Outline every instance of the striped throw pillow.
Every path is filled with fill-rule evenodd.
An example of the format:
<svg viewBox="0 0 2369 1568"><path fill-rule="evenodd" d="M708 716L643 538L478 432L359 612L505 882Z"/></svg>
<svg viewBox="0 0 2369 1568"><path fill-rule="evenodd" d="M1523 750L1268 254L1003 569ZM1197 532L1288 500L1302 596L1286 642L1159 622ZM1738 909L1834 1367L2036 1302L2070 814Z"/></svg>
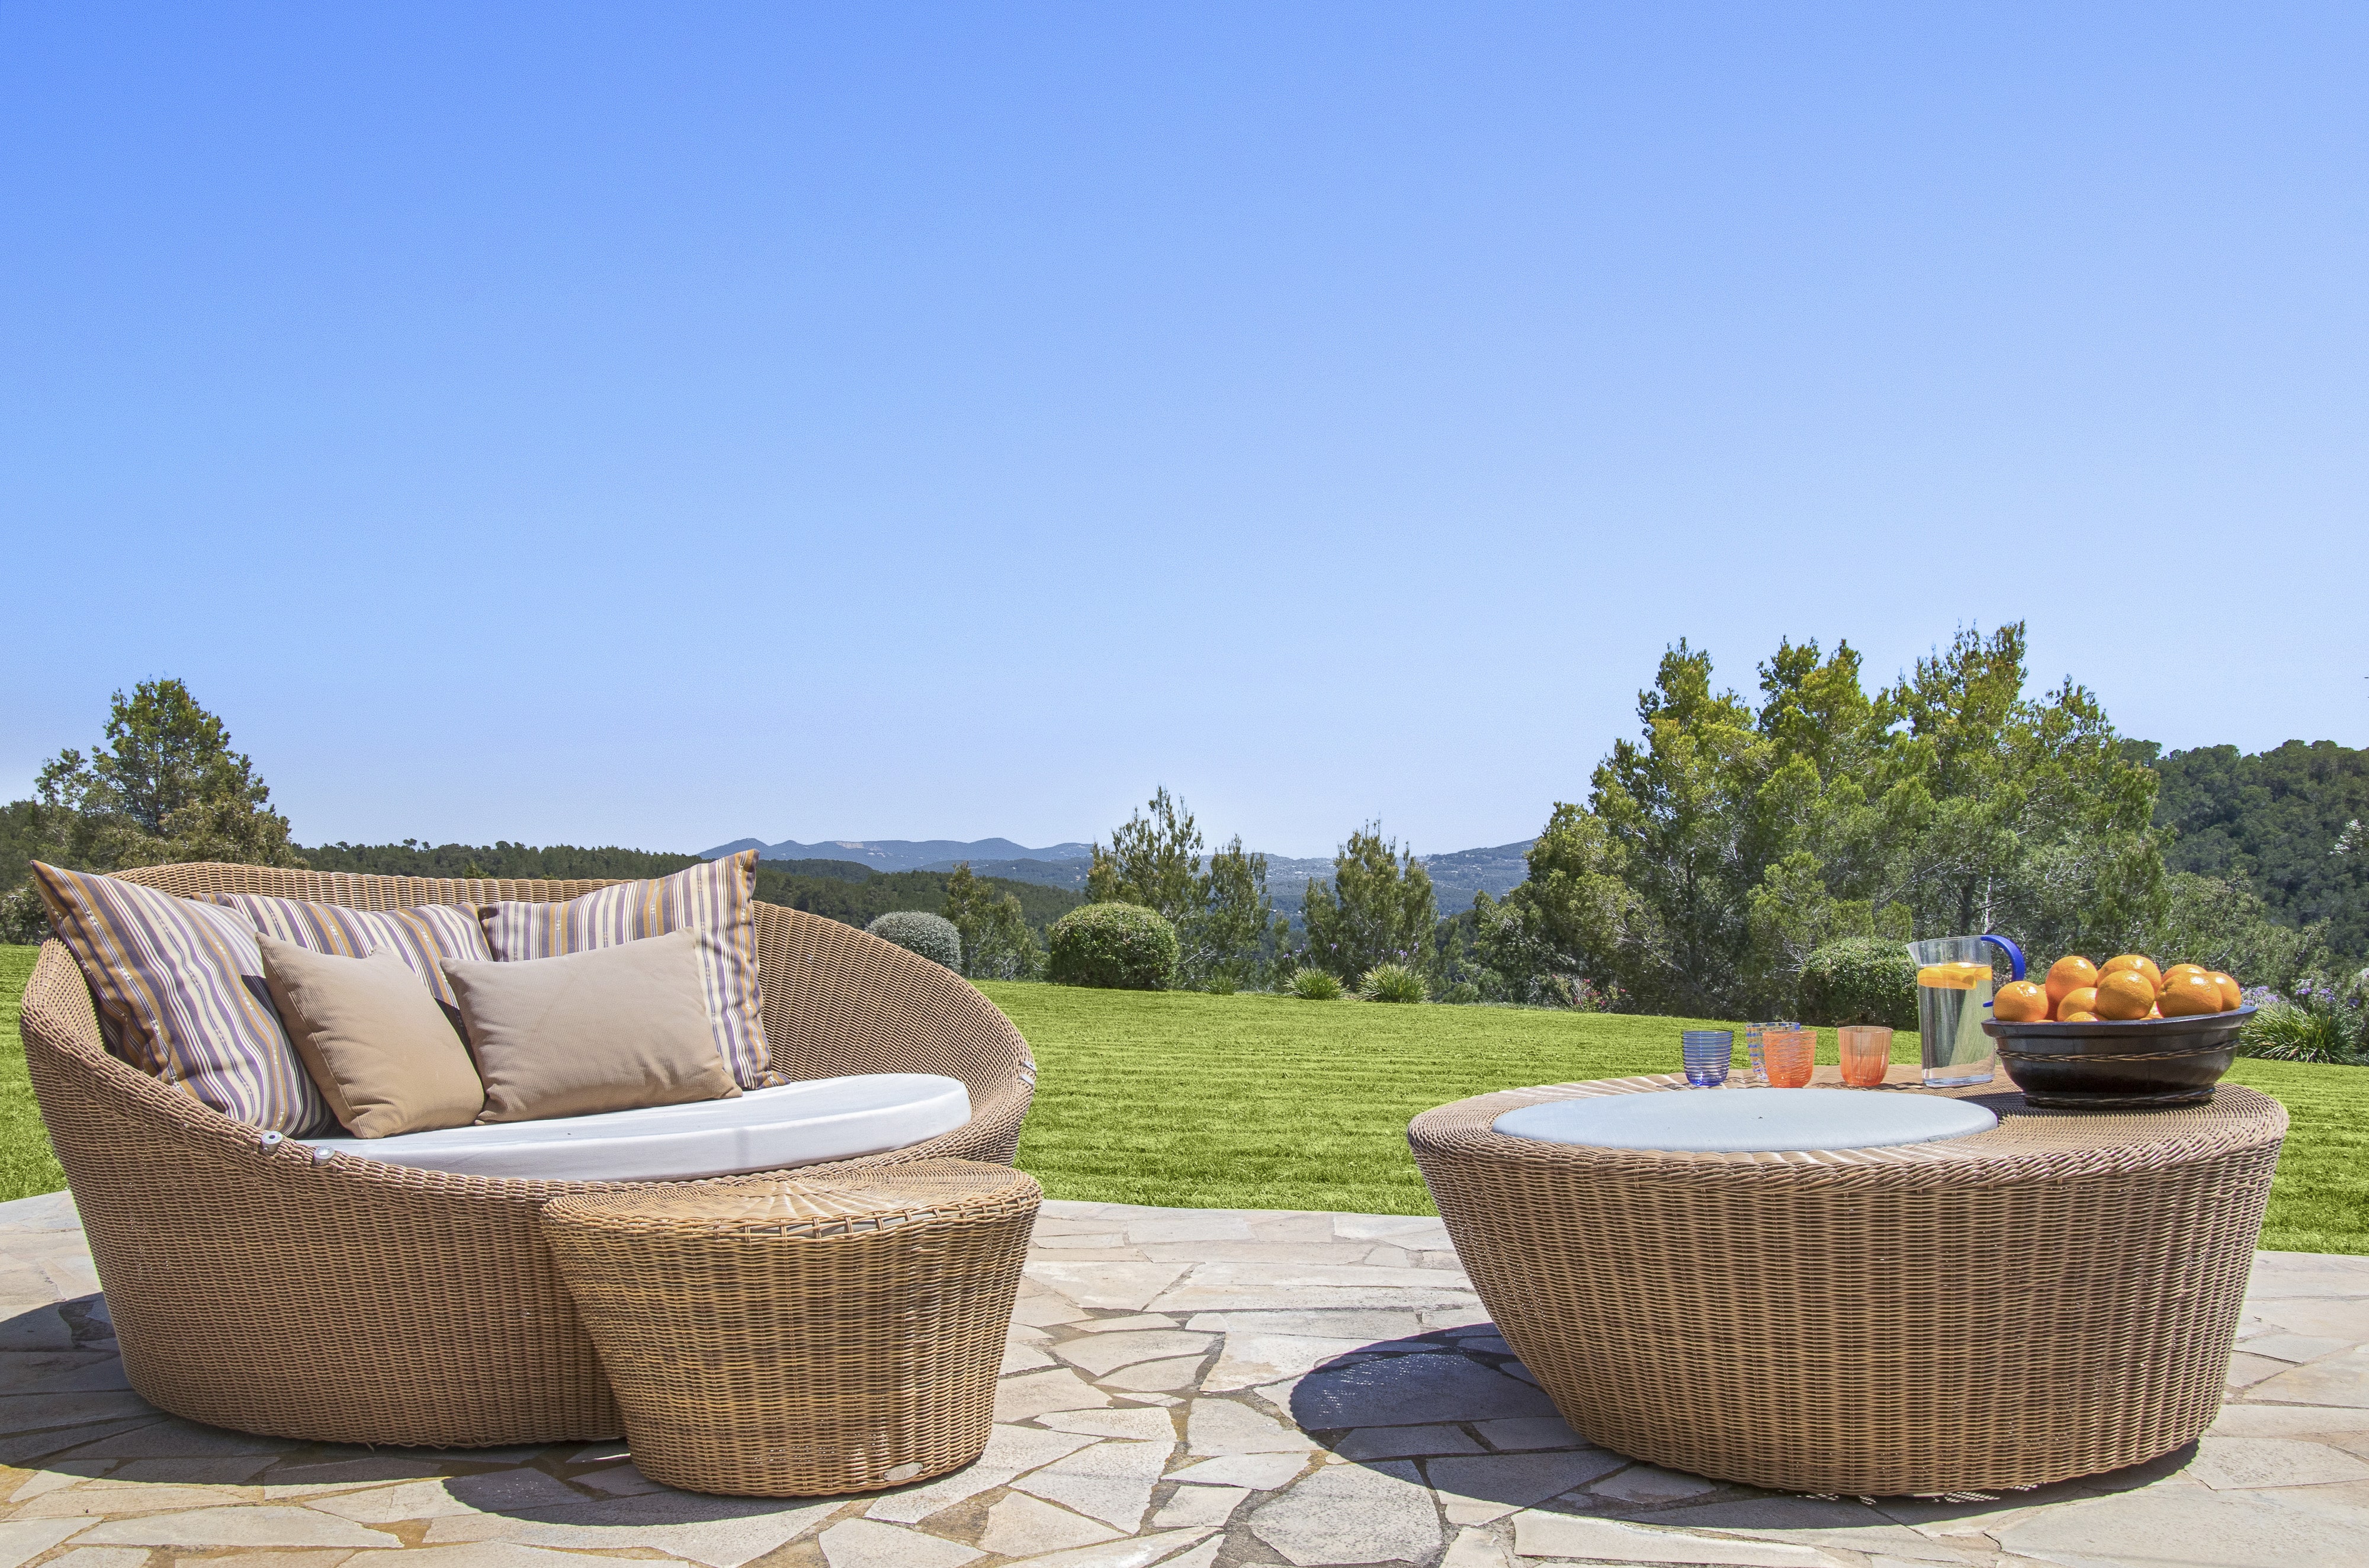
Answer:
<svg viewBox="0 0 2369 1568"><path fill-rule="evenodd" d="M744 1090L768 1087L786 1082L772 1066L761 1013L753 904L757 853L752 849L660 878L619 884L563 903L500 901L486 908L484 922L493 956L497 961L532 960L564 956L687 930L697 932L703 993L720 1055Z"/></svg>
<svg viewBox="0 0 2369 1568"><path fill-rule="evenodd" d="M280 1023L265 985L255 932L242 914L106 876L74 872L35 862L30 868L57 934L74 955L102 1012L116 1024L118 1043L132 1063L226 1116L268 1130L301 1136L336 1125Z"/></svg>
<svg viewBox="0 0 2369 1568"><path fill-rule="evenodd" d="M442 1004L453 1008L458 1002L441 967L443 961L489 961L493 956L475 906L429 905L393 910L368 910L299 899L241 893L211 895L212 901L245 915L257 931L313 952L361 958L380 950L390 951L428 985Z"/></svg>

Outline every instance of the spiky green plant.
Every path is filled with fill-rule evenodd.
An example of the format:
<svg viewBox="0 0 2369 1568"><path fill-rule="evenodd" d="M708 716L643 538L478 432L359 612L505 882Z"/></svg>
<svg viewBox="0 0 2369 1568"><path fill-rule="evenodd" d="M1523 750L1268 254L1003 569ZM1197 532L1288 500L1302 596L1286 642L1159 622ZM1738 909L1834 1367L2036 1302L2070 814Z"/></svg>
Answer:
<svg viewBox="0 0 2369 1568"><path fill-rule="evenodd" d="M1359 992L1367 1001L1380 1002L1422 1002L1429 1000L1429 989L1422 976L1403 964L1386 963L1374 966L1359 980Z"/></svg>
<svg viewBox="0 0 2369 1568"><path fill-rule="evenodd" d="M1342 999L1343 988L1338 978L1327 971L1311 967L1302 967L1294 972L1288 983L1289 993L1302 1000L1318 1001L1335 1001Z"/></svg>
<svg viewBox="0 0 2369 1568"><path fill-rule="evenodd" d="M2351 995L2340 993L2334 987L2303 986L2292 999L2268 995L2240 1034L2241 1049L2248 1056L2279 1060L2369 1066L2369 1007L2364 1007L2357 981Z"/></svg>

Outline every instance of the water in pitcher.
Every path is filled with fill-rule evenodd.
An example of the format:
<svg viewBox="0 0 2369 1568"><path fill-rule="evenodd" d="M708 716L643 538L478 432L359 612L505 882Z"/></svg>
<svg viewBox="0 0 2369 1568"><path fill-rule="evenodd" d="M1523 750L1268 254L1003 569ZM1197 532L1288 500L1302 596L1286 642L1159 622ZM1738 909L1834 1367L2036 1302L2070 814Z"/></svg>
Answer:
<svg viewBox="0 0 2369 1568"><path fill-rule="evenodd" d="M1925 1066L1924 1080L1928 1086L1950 1086L1990 1082L1995 1077L1994 1045L1980 1026L1991 1016L1994 974L1987 961L1955 960L1920 965L1917 973L1918 1016Z"/></svg>

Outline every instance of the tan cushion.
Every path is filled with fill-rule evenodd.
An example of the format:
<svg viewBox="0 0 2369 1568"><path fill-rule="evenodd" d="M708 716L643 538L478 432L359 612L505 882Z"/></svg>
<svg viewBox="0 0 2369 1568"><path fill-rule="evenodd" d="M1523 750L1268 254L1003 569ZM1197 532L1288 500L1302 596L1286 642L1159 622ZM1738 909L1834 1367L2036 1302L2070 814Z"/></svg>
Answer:
<svg viewBox="0 0 2369 1568"><path fill-rule="evenodd" d="M683 931L560 956L505 962L446 962L486 1093L481 1123L541 1119L735 1096L741 1092L718 1050L704 992L697 931Z"/></svg>
<svg viewBox="0 0 2369 1568"><path fill-rule="evenodd" d="M469 1125L484 1106L484 1090L464 1047L431 990L396 952L380 947L364 958L322 954L268 934L257 936L266 984L296 1051L338 1122L356 1138L370 1139Z"/></svg>
<svg viewBox="0 0 2369 1568"><path fill-rule="evenodd" d="M786 1080L772 1069L762 1021L753 898L757 861L753 849L686 869L663 878L615 884L563 903L499 901L484 909L484 927L492 959L509 962L549 958L690 929L698 934L704 994L718 1049L744 1090L777 1085Z"/></svg>

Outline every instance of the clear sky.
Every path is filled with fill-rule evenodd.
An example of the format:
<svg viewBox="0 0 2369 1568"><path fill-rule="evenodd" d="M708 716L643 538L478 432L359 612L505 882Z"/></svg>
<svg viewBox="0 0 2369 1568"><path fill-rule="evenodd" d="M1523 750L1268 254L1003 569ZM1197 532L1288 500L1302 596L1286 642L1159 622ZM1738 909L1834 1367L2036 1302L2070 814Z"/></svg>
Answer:
<svg viewBox="0 0 2369 1568"><path fill-rule="evenodd" d="M0 3L0 512L7 605L0 681L0 793L21 794L42 757L96 737L110 690L172 673L228 720L305 841L510 839L694 849L733 837L1095 837L1164 781L1214 829L1280 853L1322 853L1368 817L1427 853L1528 837L1621 733L1665 643L1691 638L1743 689L1779 637L1851 640L1885 678L1965 623L2030 622L2037 684L2069 674L2099 692L2120 728L2171 745L2369 739L2369 7L2329 6L111 6Z"/></svg>

